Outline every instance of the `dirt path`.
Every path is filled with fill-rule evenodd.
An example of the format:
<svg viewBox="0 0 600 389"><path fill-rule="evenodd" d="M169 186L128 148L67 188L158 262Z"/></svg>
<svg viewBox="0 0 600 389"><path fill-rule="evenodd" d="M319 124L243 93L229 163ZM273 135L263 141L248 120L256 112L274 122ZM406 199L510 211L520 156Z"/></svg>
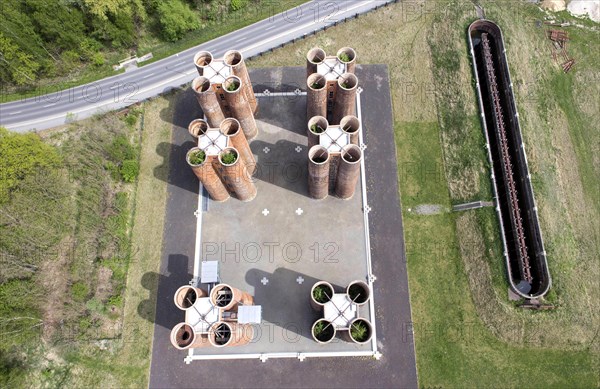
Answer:
<svg viewBox="0 0 600 389"><path fill-rule="evenodd" d="M43 321L44 323L42 335L44 341L49 341L60 327L64 316L64 302L70 299L66 296L68 292L69 279L68 268L69 257L72 253L73 244L69 236L60 242L57 246L57 253L56 258L43 261L39 272L45 276L41 278L42 289L47 291L45 304L43 306Z"/></svg>

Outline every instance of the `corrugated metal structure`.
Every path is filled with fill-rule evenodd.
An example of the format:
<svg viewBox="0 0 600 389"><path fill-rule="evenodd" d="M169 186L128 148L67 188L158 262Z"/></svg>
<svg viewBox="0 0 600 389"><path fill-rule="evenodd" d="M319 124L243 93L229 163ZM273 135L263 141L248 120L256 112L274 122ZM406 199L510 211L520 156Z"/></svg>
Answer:
<svg viewBox="0 0 600 389"><path fill-rule="evenodd" d="M471 24L468 30L468 35L482 114L482 122L488 146L488 154L492 170L492 178L509 281L512 289L522 297L530 299L541 297L550 289L551 281L537 213L519 121L506 57L502 32L496 24L487 20L478 20Z"/></svg>

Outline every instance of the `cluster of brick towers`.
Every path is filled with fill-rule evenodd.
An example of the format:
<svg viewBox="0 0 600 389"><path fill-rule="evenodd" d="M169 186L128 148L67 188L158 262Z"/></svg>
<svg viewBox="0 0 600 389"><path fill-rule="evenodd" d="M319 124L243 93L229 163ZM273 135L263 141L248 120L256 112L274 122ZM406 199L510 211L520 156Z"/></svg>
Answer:
<svg viewBox="0 0 600 389"><path fill-rule="evenodd" d="M225 201L232 195L243 201L251 201L258 194L251 177L257 164L248 144L259 132L254 116L258 109L258 105L243 57L239 51L232 50L225 53L223 59L215 60L210 52L200 51L194 56L194 63L199 74L192 82L192 89L207 120L197 119L191 122L188 129L191 135L197 139L198 146L188 151L186 158L188 163L214 201Z"/></svg>
<svg viewBox="0 0 600 389"><path fill-rule="evenodd" d="M199 74L192 82L192 88L206 118L191 121L188 130L199 144L187 153L186 160L213 200L225 201L232 195L243 201L251 201L258 194L252 178L256 165L256 161L249 144L258 134L258 127L254 116L258 109L258 104L242 54L238 51L230 50L220 59L214 59L210 52L201 51L196 54L194 63ZM327 56L322 48L313 48L307 54L307 84L308 192L311 198L323 200L331 193L342 199L353 198L359 178L363 151L359 146L361 123L356 114L356 102L358 90L358 79L354 73L356 66L356 53L352 48L346 47L339 50L335 56Z"/></svg>
<svg viewBox="0 0 600 389"><path fill-rule="evenodd" d="M254 335L253 325L240 322L238 314L241 306L249 307L254 304L253 296L245 292L226 284L218 284L211 289L209 294L206 290L190 286L182 286L175 292L174 302L177 307L185 312L185 321L178 324L171 330L171 342L174 347L181 350L211 346L216 347L224 347L239 346L250 343Z"/></svg>
<svg viewBox="0 0 600 389"><path fill-rule="evenodd" d="M361 123L356 116L356 99L358 88L358 79L354 73L356 65L356 52L351 48L346 47L339 50L336 56L327 56L322 48L313 48L307 54L307 111L308 127L307 131L309 151L308 160L308 183L309 195L315 199L324 199L332 192L341 199L348 199L353 196L360 176L360 166L363 152L359 145Z"/></svg>
<svg viewBox="0 0 600 389"><path fill-rule="evenodd" d="M198 52L193 60L199 75L192 81L192 89L205 116L189 123L188 130L198 144L187 152L186 161L214 201L224 201L233 196L242 201L251 201L258 193L251 176L256 169L256 161L249 144L259 133L254 114L258 111L258 104L241 52L232 50L225 53L224 58L216 60L208 51ZM314 48L307 53L307 89L306 98L308 158L308 195L315 200L325 199L331 193L342 199L349 199L354 196L360 175L363 150L360 146L362 126L357 111L358 80L355 74L356 54L352 48L341 48L335 56L327 56L322 48ZM252 295L225 284L215 284L214 288L206 290L191 286L184 286L178 289L174 298L176 306L185 312L185 321L178 324L171 330L171 341L174 347L182 350L208 346L219 347L244 345L251 341L254 331L250 321L246 319L254 303ZM338 323L335 328L350 329L348 322L343 325ZM363 303L352 300L354 309L368 300L368 296Z"/></svg>

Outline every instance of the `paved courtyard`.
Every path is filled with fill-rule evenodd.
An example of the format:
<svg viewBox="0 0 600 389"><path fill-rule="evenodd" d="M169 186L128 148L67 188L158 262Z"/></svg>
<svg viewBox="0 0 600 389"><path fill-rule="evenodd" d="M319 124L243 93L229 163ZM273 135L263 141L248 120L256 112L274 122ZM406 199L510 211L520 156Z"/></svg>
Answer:
<svg viewBox="0 0 600 389"><path fill-rule="evenodd" d="M259 165L254 178L258 193L256 198L250 202L242 202L234 198L222 203L209 201L208 209L202 216L202 235L201 258L208 261L219 261L221 281L248 292L255 297L255 304L262 305L263 323L255 328L255 337L249 345L217 349L208 347L196 349L195 354L226 354L299 352L372 351L372 344L359 345L340 339L339 332L335 340L325 346L312 340L311 326L320 316L310 305L310 289L315 282L325 280L334 285L336 293L344 293L347 285L354 280L367 281L370 271L367 260L362 191L360 181L352 200L342 200L333 196L319 202L308 197L307 178L306 96L259 97L260 110L257 116L259 135L250 145ZM372 320L368 304L360 308L360 316Z"/></svg>

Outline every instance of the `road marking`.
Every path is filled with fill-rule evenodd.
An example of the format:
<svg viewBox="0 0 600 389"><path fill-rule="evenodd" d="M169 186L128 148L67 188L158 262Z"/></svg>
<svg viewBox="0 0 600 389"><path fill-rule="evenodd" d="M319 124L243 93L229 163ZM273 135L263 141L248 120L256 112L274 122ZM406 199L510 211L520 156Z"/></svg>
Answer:
<svg viewBox="0 0 600 389"><path fill-rule="evenodd" d="M151 73L147 75L142 78L143 79L145 79L152 76L154 73Z"/></svg>
<svg viewBox="0 0 600 389"><path fill-rule="evenodd" d="M243 41L247 39L248 38L244 36L244 37L241 38L235 41L235 43L237 43Z"/></svg>
<svg viewBox="0 0 600 389"><path fill-rule="evenodd" d="M43 108L50 107L56 105L56 103L53 103L45 105L44 104Z"/></svg>
<svg viewBox="0 0 600 389"><path fill-rule="evenodd" d="M276 27L276 25L274 25L270 27L265 29L265 31L268 31Z"/></svg>
<svg viewBox="0 0 600 389"><path fill-rule="evenodd" d="M109 88L111 90L112 90L119 87L121 85L118 84L116 85L115 85Z"/></svg>
<svg viewBox="0 0 600 389"><path fill-rule="evenodd" d="M15 115L20 113L23 111L19 111L15 112L9 113L9 115Z"/></svg>

